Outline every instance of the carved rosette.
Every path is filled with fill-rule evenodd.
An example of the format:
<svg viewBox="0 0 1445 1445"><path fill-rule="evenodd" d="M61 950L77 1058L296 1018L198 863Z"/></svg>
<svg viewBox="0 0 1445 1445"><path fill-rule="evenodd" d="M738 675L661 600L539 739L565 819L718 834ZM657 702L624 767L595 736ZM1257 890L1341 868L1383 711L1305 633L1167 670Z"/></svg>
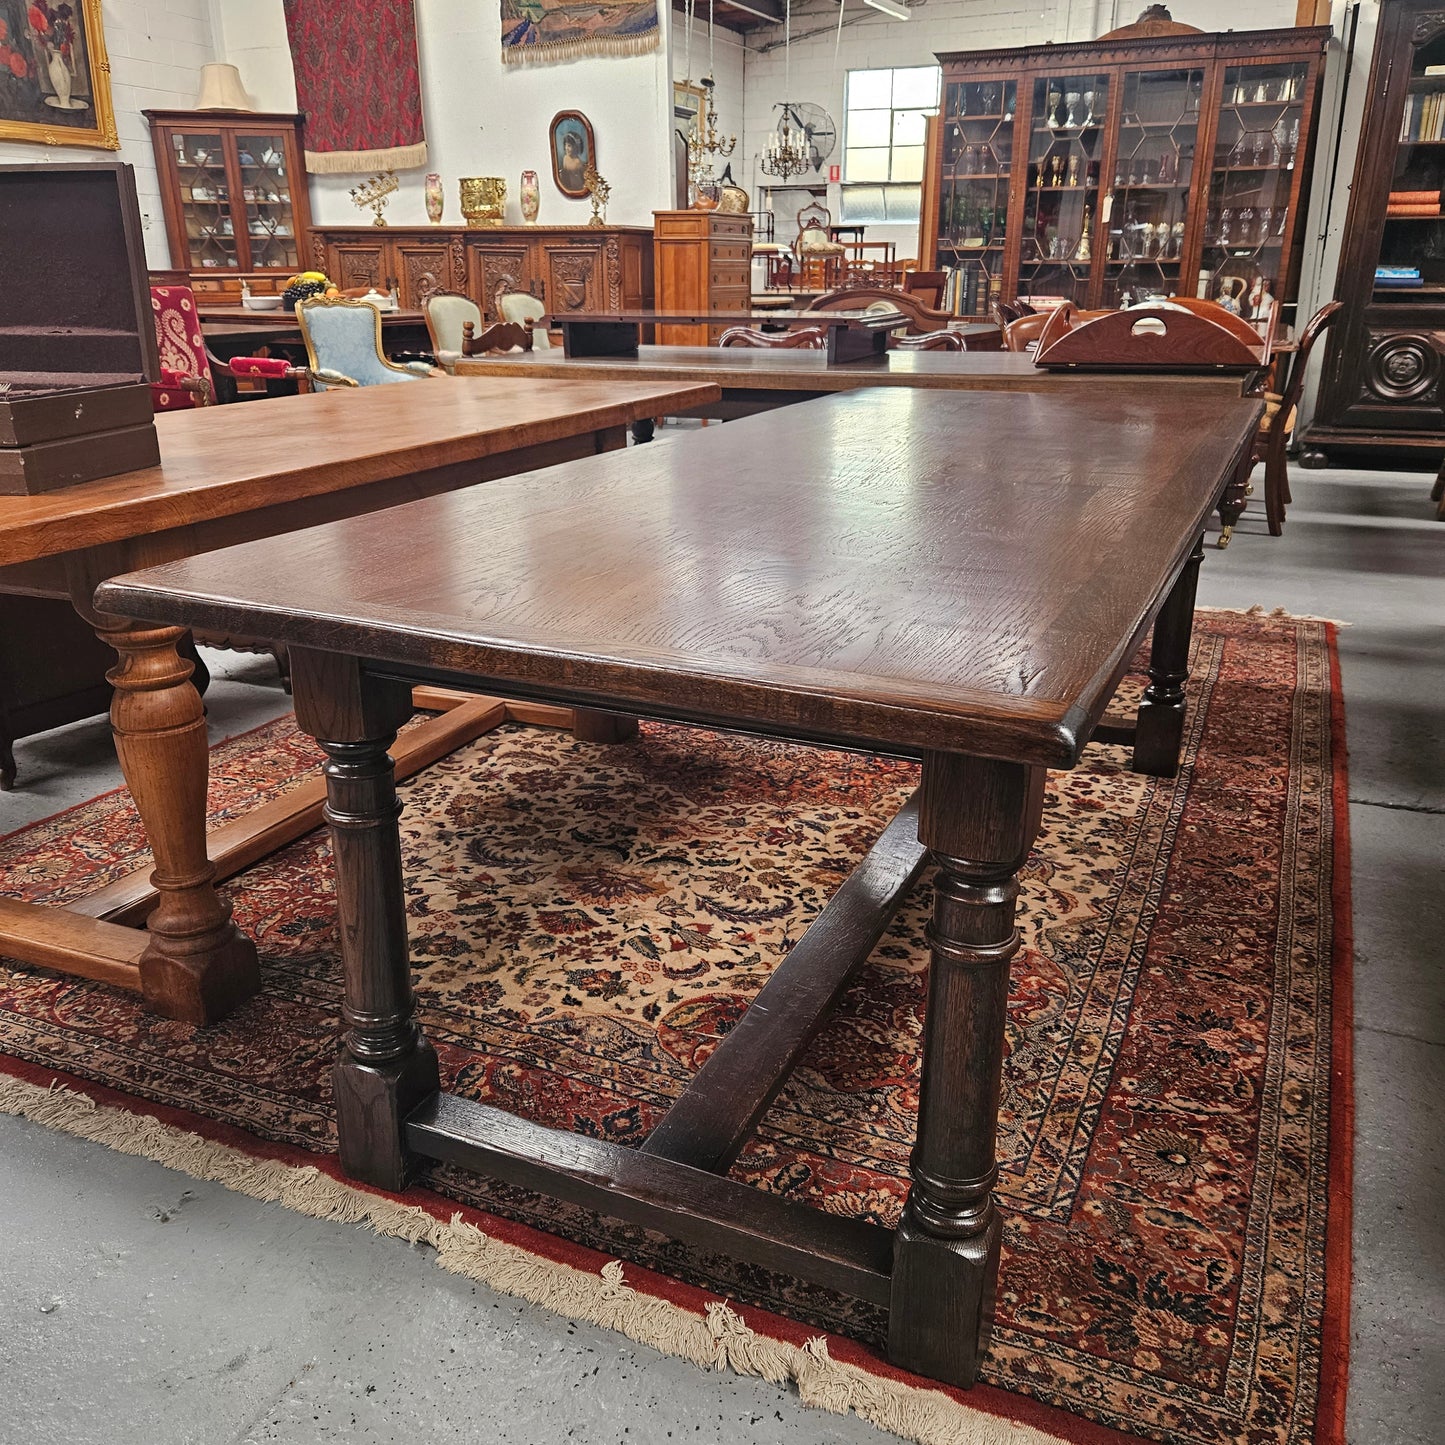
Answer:
<svg viewBox="0 0 1445 1445"><path fill-rule="evenodd" d="M1441 366L1440 354L1429 336L1416 333L1395 333L1380 338L1367 353L1364 371L1366 385L1376 397L1393 402L1417 399L1433 390L1438 383Z"/></svg>
<svg viewBox="0 0 1445 1445"><path fill-rule="evenodd" d="M608 287L609 309L613 311L620 311L622 306L621 270L620 259L620 243L617 235L610 235L607 240L605 253L606 259L606 275Z"/></svg>
<svg viewBox="0 0 1445 1445"><path fill-rule="evenodd" d="M1415 45L1424 44L1435 38L1445 27L1445 10L1421 11L1416 17L1412 40Z"/></svg>

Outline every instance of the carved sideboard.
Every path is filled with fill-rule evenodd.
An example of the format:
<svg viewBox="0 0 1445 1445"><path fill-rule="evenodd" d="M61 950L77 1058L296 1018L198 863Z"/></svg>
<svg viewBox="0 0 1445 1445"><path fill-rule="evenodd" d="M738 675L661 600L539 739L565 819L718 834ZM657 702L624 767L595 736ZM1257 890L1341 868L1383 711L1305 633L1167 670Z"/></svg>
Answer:
<svg viewBox="0 0 1445 1445"><path fill-rule="evenodd" d="M427 295L438 289L465 292L482 305L489 320L494 319L493 301L499 290L529 292L553 312L626 310L653 306L653 239L650 227L516 226L489 229L441 226L360 228L313 227L310 263L344 289L365 285L386 289L395 279L403 308L418 308Z"/></svg>

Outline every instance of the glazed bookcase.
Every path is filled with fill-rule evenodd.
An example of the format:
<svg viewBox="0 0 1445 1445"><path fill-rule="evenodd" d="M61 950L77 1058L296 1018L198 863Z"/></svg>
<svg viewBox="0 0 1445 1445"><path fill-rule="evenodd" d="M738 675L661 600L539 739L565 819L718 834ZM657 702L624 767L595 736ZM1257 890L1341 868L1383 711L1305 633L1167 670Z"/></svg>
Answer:
<svg viewBox="0 0 1445 1445"><path fill-rule="evenodd" d="M145 111L152 133L173 267L188 272L196 289L239 297L242 279L263 293L279 289L278 283L306 267L310 221L308 183L297 115L215 111L195 112Z"/></svg>
<svg viewBox="0 0 1445 1445"><path fill-rule="evenodd" d="M957 313L985 318L1000 298L1060 296L1088 309L1177 294L1230 297L1244 314L1282 302L1285 322L1292 320L1326 27L1210 34L1181 28L1169 35L1117 33L1094 42L941 55L942 102L925 214L937 217L921 248L929 266L957 272L949 293Z"/></svg>
<svg viewBox="0 0 1445 1445"><path fill-rule="evenodd" d="M1445 177L1445 6L1383 0L1335 294L1345 306L1329 338L1314 417L1304 436L1307 462L1335 452L1365 451L1382 457L1426 451L1437 457L1445 442L1445 379L1442 375L1442 352L1445 348L1445 221L1438 199ZM1418 284L1388 285L1377 267L1418 272ZM1412 199L1435 194L1433 207ZM1412 202L1391 204L1392 193Z"/></svg>

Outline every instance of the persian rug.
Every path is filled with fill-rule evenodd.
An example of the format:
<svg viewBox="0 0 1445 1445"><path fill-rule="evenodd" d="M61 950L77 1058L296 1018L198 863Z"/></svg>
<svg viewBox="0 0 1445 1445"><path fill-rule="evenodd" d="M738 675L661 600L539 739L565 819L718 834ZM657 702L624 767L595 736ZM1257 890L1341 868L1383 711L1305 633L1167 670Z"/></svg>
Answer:
<svg viewBox="0 0 1445 1445"><path fill-rule="evenodd" d="M284 0L285 20L295 76L298 110L306 114L305 157L309 171L322 174L350 174L422 166L427 162L413 0Z"/></svg>
<svg viewBox="0 0 1445 1445"><path fill-rule="evenodd" d="M573 0L501 0L501 36L503 61L509 64L544 63L586 56L638 55L655 50L661 44L657 0L605 0L601 3L577 3Z"/></svg>
<svg viewBox="0 0 1445 1445"><path fill-rule="evenodd" d="M998 1190L1006 1221L999 1319L979 1387L960 1393L890 1368L879 1351L883 1321L860 1303L685 1249L658 1236L437 1166L404 1197L345 1185L335 1166L329 1088L340 988L327 840L316 832L233 881L236 919L261 948L264 991L223 1024L204 1030L147 1016L132 994L0 961L0 1106L310 1212L433 1243L441 1264L689 1358L795 1382L805 1399L927 1442L1159 1441L1179 1445L1342 1443L1349 1276L1349 916L1343 725L1331 626L1303 619L1203 612L1196 628L1185 766L1173 781L1132 774L1125 748L1092 746L1078 770L1051 775L1042 831L1022 879L1024 948L1013 963ZM414 970L423 1023L441 1058L444 1087L566 1130L637 1144L664 1112L916 783L915 764L650 723L632 745L582 744L563 732L506 724L403 784L403 835ZM924 877L732 1171L756 1188L891 1227L899 1217L914 1126L930 888ZM6 893L59 903L97 888L144 858L128 796L115 793L0 840ZM212 807L227 817L311 773L319 754L288 718L217 749Z"/></svg>

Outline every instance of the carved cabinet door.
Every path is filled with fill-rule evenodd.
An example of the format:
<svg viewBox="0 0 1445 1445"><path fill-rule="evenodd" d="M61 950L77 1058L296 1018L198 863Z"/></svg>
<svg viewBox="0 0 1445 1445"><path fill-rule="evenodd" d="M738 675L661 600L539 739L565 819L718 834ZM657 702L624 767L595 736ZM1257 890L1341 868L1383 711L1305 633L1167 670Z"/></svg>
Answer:
<svg viewBox="0 0 1445 1445"><path fill-rule="evenodd" d="M342 291L369 285L379 290L386 290L389 267L388 244L382 241L372 242L343 241L330 244L326 271L332 282Z"/></svg>
<svg viewBox="0 0 1445 1445"><path fill-rule="evenodd" d="M395 244L396 263L401 305L407 309L420 309L423 301L436 290L454 290L450 250L446 243L397 240Z"/></svg>
<svg viewBox="0 0 1445 1445"><path fill-rule="evenodd" d="M550 313L563 314L569 311L600 311L608 308L608 291L605 269L605 242L600 238L590 238L544 243L541 248L543 256L542 271L546 289L544 301Z"/></svg>
<svg viewBox="0 0 1445 1445"><path fill-rule="evenodd" d="M498 240L494 241L468 240L466 290L481 307L488 322L496 320L495 299L498 292L536 292L531 261L531 249L527 241Z"/></svg>

